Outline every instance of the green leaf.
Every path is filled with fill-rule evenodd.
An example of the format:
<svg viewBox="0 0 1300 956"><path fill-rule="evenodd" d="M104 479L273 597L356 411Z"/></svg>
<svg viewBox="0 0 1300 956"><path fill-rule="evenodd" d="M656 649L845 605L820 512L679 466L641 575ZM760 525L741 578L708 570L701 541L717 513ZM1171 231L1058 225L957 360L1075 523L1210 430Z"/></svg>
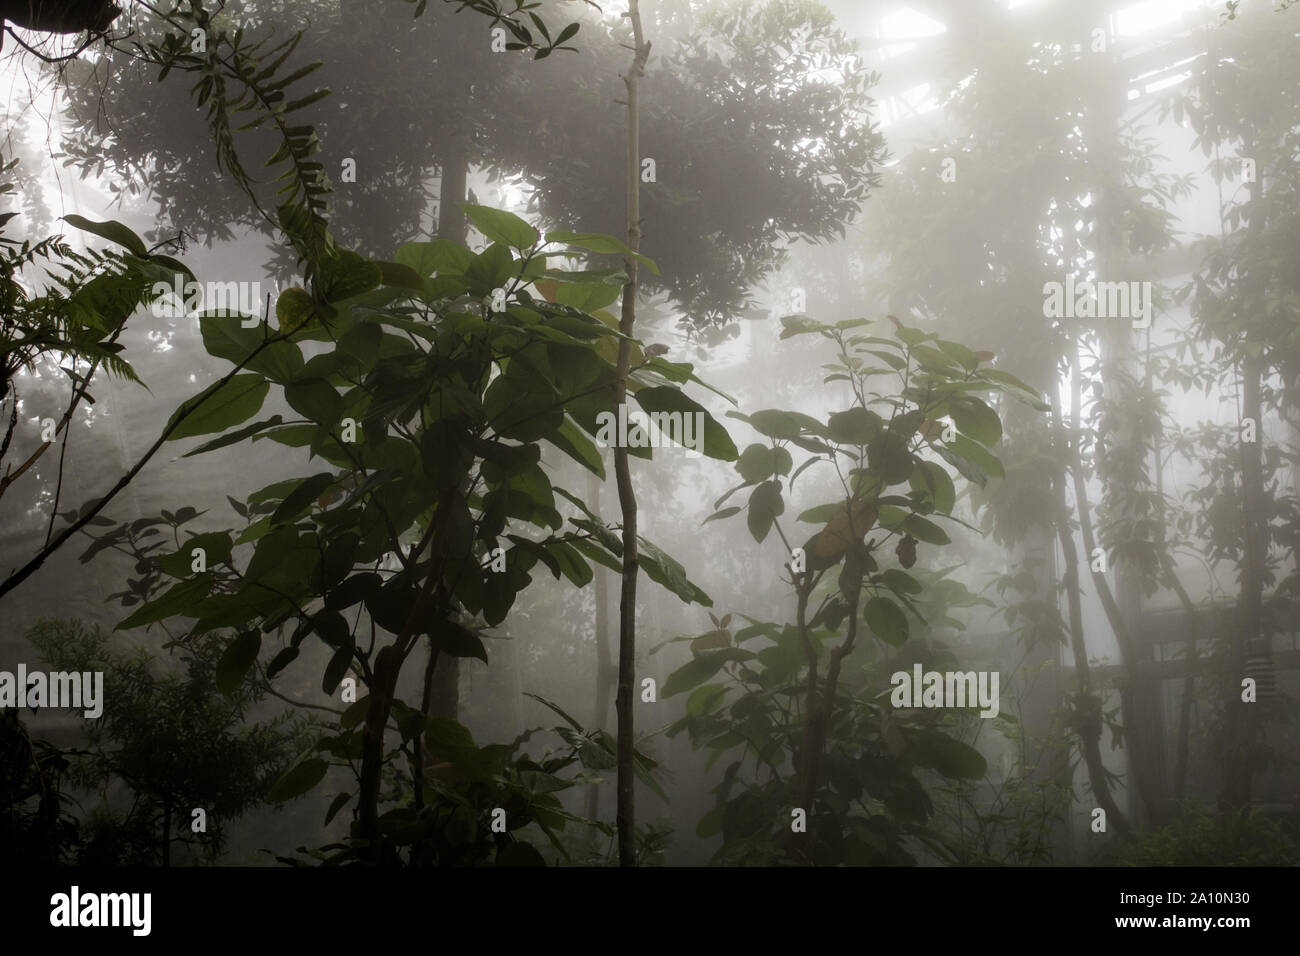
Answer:
<svg viewBox="0 0 1300 956"><path fill-rule="evenodd" d="M776 517L784 512L784 504L779 485L771 480L759 485L750 496L747 517L748 526L751 534L757 542L761 543L770 531Z"/></svg>
<svg viewBox="0 0 1300 956"><path fill-rule="evenodd" d="M178 582L157 598L143 605L116 626L115 630L125 630L162 620L168 617L180 615L190 617L197 617L195 613L188 613L210 591L213 581L211 574L203 574L188 580Z"/></svg>
<svg viewBox="0 0 1300 956"><path fill-rule="evenodd" d="M952 401L949 412L954 424L959 432L990 448L998 443L1002 435L1002 425L996 412L976 396L964 396Z"/></svg>
<svg viewBox="0 0 1300 956"><path fill-rule="evenodd" d="M280 415L276 415L271 418L253 423L234 432L228 433L198 446L181 457L189 457L211 451L237 443L268 428L279 426L284 422Z"/></svg>
<svg viewBox="0 0 1300 956"><path fill-rule="evenodd" d="M557 714L563 719L575 730L580 733L584 732L583 727L571 716L556 704L549 700L533 693L525 691L524 695L537 701L545 706Z"/></svg>
<svg viewBox="0 0 1300 956"><path fill-rule="evenodd" d="M910 514L901 524L902 529L920 541L932 544L941 545L951 544L951 539L943 529L925 518L915 514Z"/></svg>
<svg viewBox="0 0 1300 956"><path fill-rule="evenodd" d="M419 292L425 291L425 284L422 275L409 265L396 262L380 261L375 262L380 271L382 285L407 289Z"/></svg>
<svg viewBox="0 0 1300 956"><path fill-rule="evenodd" d="M749 483L756 483L763 481L772 476L774 468L773 454L770 446L755 443L748 446L740 456L736 464L736 469L744 480Z"/></svg>
<svg viewBox="0 0 1300 956"><path fill-rule="evenodd" d="M686 707L687 713L696 716L701 716L711 713L720 707L728 691L727 686L720 684L706 684L696 688L687 699Z"/></svg>
<svg viewBox="0 0 1300 956"><path fill-rule="evenodd" d="M331 803L326 815L324 822L324 826L328 827L332 820L337 814L351 799L353 795L351 792L344 792L337 795Z"/></svg>
<svg viewBox="0 0 1300 956"><path fill-rule="evenodd" d="M558 428L545 438L566 454L602 479L607 476L599 448L567 416Z"/></svg>
<svg viewBox="0 0 1300 956"><path fill-rule="evenodd" d="M353 657L353 648L351 644L346 644L335 651L324 672L321 687L322 691L327 695L332 695L343 678L347 673Z"/></svg>
<svg viewBox="0 0 1300 956"><path fill-rule="evenodd" d="M242 633L227 646L217 664L215 674L215 683L219 692L228 695L233 694L240 686L256 660L260 650L262 637L258 630L250 630Z"/></svg>
<svg viewBox="0 0 1300 956"><path fill-rule="evenodd" d="M867 445L879 434L884 426L884 422L876 413L861 407L854 407L842 412L831 413L828 420L827 435L833 440L842 444Z"/></svg>
<svg viewBox="0 0 1300 956"><path fill-rule="evenodd" d="M504 844L497 849L494 865L498 867L545 867L547 864L545 859L537 849L530 844L523 842L517 841Z"/></svg>
<svg viewBox="0 0 1300 956"><path fill-rule="evenodd" d="M584 587L594 578L594 573L589 565L575 548L564 541L546 541L546 547L558 563L561 571L576 587Z"/></svg>
<svg viewBox="0 0 1300 956"><path fill-rule="evenodd" d="M382 282L382 271L378 264L350 250L339 249L334 254L323 259L315 281L318 290L327 302L336 302L359 295L377 287Z"/></svg>
<svg viewBox="0 0 1300 956"><path fill-rule="evenodd" d="M248 420L260 410L269 390L269 383L260 375L241 372L223 384L220 380L185 402L169 419L167 442L221 431Z"/></svg>
<svg viewBox="0 0 1300 956"><path fill-rule="evenodd" d="M269 663L266 669L266 676L268 680L274 677L281 671L299 655L300 649L296 646L290 646L283 649L276 654Z"/></svg>
<svg viewBox="0 0 1300 956"><path fill-rule="evenodd" d="M432 645L438 650L450 656L461 658L470 657L477 658L487 665L488 659L485 647L478 635L452 621L442 620L435 624L430 637Z"/></svg>
<svg viewBox="0 0 1300 956"><path fill-rule="evenodd" d="M908 480L913 469L913 459L906 440L892 430L882 430L868 444L868 459L871 470L883 479L886 486Z"/></svg>
<svg viewBox="0 0 1300 956"><path fill-rule="evenodd" d="M755 657L753 653L740 648L727 648L721 650L704 652L668 676L661 690L661 696L665 699L697 687L710 679L729 661L749 660Z"/></svg>
<svg viewBox="0 0 1300 956"><path fill-rule="evenodd" d="M686 415L703 415L702 451L707 456L722 461L735 461L738 457L738 452L727 431L700 405L672 385L640 388L635 394L636 399L643 409L650 413L681 414L677 420L684 428ZM680 427L669 428L669 437L675 440L684 437ZM692 440L700 444L700 436L692 427Z"/></svg>
<svg viewBox="0 0 1300 956"><path fill-rule="evenodd" d="M528 250L538 241L539 234L535 228L519 217L510 212L464 202L461 207L470 221L478 231L491 241L499 242L520 250Z"/></svg>
<svg viewBox="0 0 1300 956"><path fill-rule="evenodd" d="M902 646L907 640L909 628L905 614L892 600L879 596L874 596L867 603L864 609L864 617L867 624L874 634L887 643L896 646Z"/></svg>
<svg viewBox="0 0 1300 956"><path fill-rule="evenodd" d="M148 257L148 251L142 239L126 226L116 221L93 221L74 213L61 217L72 226L99 236L124 247L139 257L144 258Z"/></svg>
<svg viewBox="0 0 1300 956"><path fill-rule="evenodd" d="M936 451L958 470L963 476L982 487L986 484L988 477L1004 477L1004 471L999 460L982 446L961 435L955 435L952 441L936 446Z"/></svg>
<svg viewBox="0 0 1300 956"><path fill-rule="evenodd" d="M243 363L256 351L256 356L244 366L251 371L259 372L281 385L290 382L302 371L304 363L301 352L297 346L287 341L272 342L258 352L265 342L261 327L243 328L240 316L222 316L206 312L199 315L200 328L205 348L212 355L226 359L236 365Z"/></svg>
<svg viewBox="0 0 1300 956"><path fill-rule="evenodd" d="M934 510L946 514L951 512L955 504L956 495L953 483L946 470L939 464L929 461L921 461L910 477L909 482L913 491L926 493L933 502Z"/></svg>
<svg viewBox="0 0 1300 956"><path fill-rule="evenodd" d="M805 432L824 436L826 432L825 426L810 416L797 412L777 410L761 410L748 416L728 411L727 416L745 420L761 434L778 439L794 439L799 437Z"/></svg>
<svg viewBox="0 0 1300 956"><path fill-rule="evenodd" d="M439 274L463 275L475 258L471 251L458 244L446 239L437 239L432 241L407 243L399 247L395 255L396 262L409 267L423 277Z"/></svg>
<svg viewBox="0 0 1300 956"><path fill-rule="evenodd" d="M195 573L192 569L194 556L192 552L195 548L204 550L205 567L210 568L230 559L233 544L227 532L215 532L197 535L182 542L179 551L161 558L158 563L162 570L175 577L187 578Z"/></svg>
<svg viewBox="0 0 1300 956"><path fill-rule="evenodd" d="M289 770L274 783L267 795L268 802L279 803L293 799L311 790L324 778L329 767L328 762L316 757L311 757Z"/></svg>
<svg viewBox="0 0 1300 956"><path fill-rule="evenodd" d="M315 378L292 383L284 387L284 396L289 405L305 417L329 429L338 426L343 415L344 403L337 390L323 379Z"/></svg>
<svg viewBox="0 0 1300 956"><path fill-rule="evenodd" d="M988 770L985 759L978 751L966 744L939 733L929 732L909 738L912 755L918 764L929 767L950 778L982 780Z"/></svg>
<svg viewBox="0 0 1300 956"><path fill-rule="evenodd" d="M703 520L700 524L708 523L709 521L728 518L740 512L742 509L737 506L732 506L716 512L710 515Z"/></svg>
<svg viewBox="0 0 1300 956"><path fill-rule="evenodd" d="M293 521L305 510L309 508L336 479L334 473L320 473L306 479L285 497L270 517L271 526Z"/></svg>
<svg viewBox="0 0 1300 956"><path fill-rule="evenodd" d="M614 237L593 233L577 233L561 230L557 230L546 234L546 242L557 242L594 252L608 254L618 254L626 257L634 257L648 268L656 275L660 274L657 265L650 259L638 253L633 253L629 247Z"/></svg>
<svg viewBox="0 0 1300 956"><path fill-rule="evenodd" d="M679 562L644 538L638 537L639 547L639 562L649 578L667 588L688 604L693 602L706 607L712 607L712 600L705 592L688 579L685 570ZM579 549L589 556L587 550Z"/></svg>
<svg viewBox="0 0 1300 956"><path fill-rule="evenodd" d="M806 315L788 315L780 318L780 322L782 326L782 331L779 337L782 341L795 335L828 331L831 327L824 324Z"/></svg>

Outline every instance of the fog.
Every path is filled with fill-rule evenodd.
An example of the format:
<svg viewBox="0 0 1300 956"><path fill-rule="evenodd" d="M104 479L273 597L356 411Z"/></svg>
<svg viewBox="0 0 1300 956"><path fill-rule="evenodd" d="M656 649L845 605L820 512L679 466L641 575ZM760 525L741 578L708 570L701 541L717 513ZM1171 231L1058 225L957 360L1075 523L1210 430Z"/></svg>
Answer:
<svg viewBox="0 0 1300 956"><path fill-rule="evenodd" d="M549 2L509 23L452 2L271 1L210 6L169 23L133 2L101 37L20 29L4 36L5 192L4 450L0 455L0 692L8 851L58 864L265 865L387 852L389 865L618 864L620 602L619 541L625 521L613 449L590 424L616 387L630 183L642 216L635 318L630 409L701 412L697 448L665 440L627 455L640 541L628 707L635 727L635 862L646 865L1209 865L1299 862L1297 582L1300 329L1300 10L1268 3L909 0L905 2L640 0L648 60L637 84L626 4ZM287 384L258 364L271 387L252 411L153 447L181 404L231 373L236 326L266 338L315 308ZM200 321L199 311L83 291L97 265L74 254L131 246L110 230L75 225L121 222L147 247L148 285L181 262L199 283L236 283L246 317ZM104 673L104 718L48 703L20 709L1 681L19 669ZM503 210L561 240L508 291L474 284L508 226L482 210ZM285 200L319 210L337 247L387 265L353 294L342 259L276 213ZM500 423L540 391L559 396L567 414L544 428ZM280 113L221 70L267 71L263 87L318 59L322 65L281 86ZM385 728L374 825L362 809L372 719ZM325 432L277 433L280 422L202 454L194 448L273 416ZM264 545L283 531L322 557L300 581L289 572L298 555ZM380 648L410 643L382 714ZM204 582L135 626L118 626L180 581ZM514 324L473 341L500 352L471 375L473 322ZM238 615L256 571L281 601ZM67 544L49 545L129 473L131 477ZM413 587L385 611L362 577ZM21 243L61 234L70 248L22 258ZM196 85L224 76L229 122ZM340 434L344 416L365 434L363 469ZM639 105L639 153L629 169L627 100ZM330 422L315 417L307 381L329 392ZM183 52L161 80L161 36ZM206 565L191 565L190 535L207 536ZM537 472L509 457L514 447L538 449ZM276 73L272 46L302 33Z"/></svg>

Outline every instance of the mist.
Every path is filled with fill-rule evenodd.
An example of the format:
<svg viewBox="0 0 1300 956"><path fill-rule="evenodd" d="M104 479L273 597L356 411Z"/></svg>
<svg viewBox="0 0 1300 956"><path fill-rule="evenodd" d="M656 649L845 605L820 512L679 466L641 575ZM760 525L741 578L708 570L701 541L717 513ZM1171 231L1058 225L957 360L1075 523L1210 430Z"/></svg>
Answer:
<svg viewBox="0 0 1300 956"><path fill-rule="evenodd" d="M1297 591L1300 329L1300 12L1288 3L770 0L544 4L253 0L162 9L139 3L79 32L6 12L0 222L4 390L0 413L0 770L5 802L0 855L42 866L1064 866L1295 865L1300 862ZM97 716L54 691L58 674L95 688Z"/></svg>

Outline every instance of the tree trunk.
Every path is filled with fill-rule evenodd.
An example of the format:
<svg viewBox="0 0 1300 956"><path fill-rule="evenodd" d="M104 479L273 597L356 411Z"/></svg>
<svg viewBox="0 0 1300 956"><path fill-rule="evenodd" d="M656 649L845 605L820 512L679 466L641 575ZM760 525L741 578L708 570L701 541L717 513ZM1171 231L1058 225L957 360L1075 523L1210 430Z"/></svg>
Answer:
<svg viewBox="0 0 1300 956"><path fill-rule="evenodd" d="M1241 682L1250 645L1266 637L1263 626L1263 595L1266 559L1270 543L1261 457L1263 426L1261 384L1267 369L1261 355L1247 355L1242 362L1242 418L1254 421L1255 442L1241 442L1243 547L1238 605L1238 631L1231 640L1229 677L1225 682L1225 706L1228 719L1226 773L1223 798L1229 805L1242 806L1251 801L1256 725L1256 704L1241 701ZM1251 215L1248 227L1253 238L1262 230L1263 169L1259 169L1251 188ZM1262 284L1258 276L1246 275L1242 284L1245 295L1244 307L1262 317L1265 304Z"/></svg>
<svg viewBox="0 0 1300 956"><path fill-rule="evenodd" d="M1248 358L1243 362L1242 417L1253 419L1256 430L1256 442L1241 442L1242 468L1243 553L1240 574L1241 587L1237 605L1238 629L1231 639L1228 678L1225 682L1225 701L1228 718L1226 777L1223 792L1224 801L1234 806L1243 806L1251 801L1254 751L1256 739L1256 704L1241 701L1241 682L1249 647L1263 636L1263 608L1264 566L1268 547L1267 524L1263 508L1265 493L1260 452L1262 437L1262 404L1260 392L1263 369L1259 358Z"/></svg>
<svg viewBox="0 0 1300 956"><path fill-rule="evenodd" d="M618 674L617 711L617 826L620 866L636 865L634 801L634 725L633 718L636 644L635 619L638 566L637 507L627 447L619 443L615 449L615 468L622 519L622 572ZM629 17L633 31L634 53L630 68L624 78L627 94L627 149L626 162L628 246L634 254L639 250L641 234L639 199L639 82L650 50L643 38L638 0L629 0ZM625 405L631 356L631 338L634 334L638 263L634 255L625 257L626 282L623 289L620 330L624 337L619 344L616 386L616 405Z"/></svg>
<svg viewBox="0 0 1300 956"><path fill-rule="evenodd" d="M468 168L468 149L464 138L454 137L449 139L447 151L442 160L442 175L439 196L439 237L464 245L467 237L467 221L461 206L466 196ZM448 655L436 657L437 653L431 646L425 673L424 699L427 703L426 714L457 721L459 714L459 659Z"/></svg>
<svg viewBox="0 0 1300 956"><path fill-rule="evenodd" d="M1102 727L1101 700L1093 691L1083 625L1077 548L1069 523L1069 514L1065 491L1066 471L1064 467L1055 481L1058 513L1057 530L1063 556L1070 631L1070 641L1074 664L1074 729L1079 739L1090 786L1098 805L1105 811L1107 819L1123 835L1129 831L1128 821L1113 799L1100 752L1100 739ZM1078 478L1080 429L1079 424L1079 392L1077 362L1074 366L1071 419L1068 426L1061 419L1059 399L1054 402L1061 443L1065 444L1068 427L1073 453L1068 455L1064 446L1060 461L1073 464Z"/></svg>
<svg viewBox="0 0 1300 956"><path fill-rule="evenodd" d="M462 137L449 138L446 151L442 159L442 173L439 195L438 237L462 244L466 243L467 221L461 205L466 201L469 158L468 145Z"/></svg>
<svg viewBox="0 0 1300 956"><path fill-rule="evenodd" d="M609 642L609 623L608 580L605 568L593 564L594 579L596 664L593 711L589 729L593 731L604 727L607 719L613 679L616 675L612 663ZM600 501L602 485L598 476L588 473L588 502L595 515L601 515ZM600 784L592 784L587 791L585 815L591 821L599 818Z"/></svg>

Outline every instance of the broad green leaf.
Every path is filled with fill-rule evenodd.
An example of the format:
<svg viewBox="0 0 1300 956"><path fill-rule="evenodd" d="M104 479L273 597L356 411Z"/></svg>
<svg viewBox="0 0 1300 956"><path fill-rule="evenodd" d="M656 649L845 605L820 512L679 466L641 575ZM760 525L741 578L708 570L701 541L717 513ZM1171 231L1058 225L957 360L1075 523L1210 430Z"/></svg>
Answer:
<svg viewBox="0 0 1300 956"><path fill-rule="evenodd" d="M738 505L720 510L710 515L703 520L700 524L708 523L709 521L728 518L740 512L742 510Z"/></svg>
<svg viewBox="0 0 1300 956"><path fill-rule="evenodd" d="M779 338L783 340L796 335L817 332L826 332L830 327L806 315L788 315L780 317L780 322L782 326L782 331Z"/></svg>
<svg viewBox="0 0 1300 956"><path fill-rule="evenodd" d="M175 616L195 617L194 606L207 595L212 586L213 580L210 572L176 583L160 596L143 605L116 626L115 630L126 630Z"/></svg>
<svg viewBox="0 0 1300 956"><path fill-rule="evenodd" d="M979 398L972 396L964 396L959 399L954 399L950 407L949 412L954 424L959 432L990 448L997 444L1002 435L1002 427L997 413Z"/></svg>
<svg viewBox="0 0 1300 956"><path fill-rule="evenodd" d="M933 768L945 776L958 779L981 780L988 770L985 758L975 749L964 743L937 732L924 732L908 738L912 755L918 764Z"/></svg>
<svg viewBox="0 0 1300 956"><path fill-rule="evenodd" d="M895 432L890 430L881 430L868 444L868 460L872 472L883 480L885 485L893 485L909 479L913 469L913 459L908 447L908 442Z"/></svg>
<svg viewBox="0 0 1300 956"><path fill-rule="evenodd" d="M810 416L797 412L777 410L761 410L747 416L734 412L727 412L728 416L746 421L759 432L766 436L779 439L795 439L805 432L825 436L826 432L825 426Z"/></svg>
<svg viewBox="0 0 1300 956"><path fill-rule="evenodd" d="M256 660L261 646L261 633L255 629L241 633L227 646L217 664L215 674L215 684L219 692L228 695L233 694L239 687Z"/></svg>
<svg viewBox="0 0 1300 956"><path fill-rule="evenodd" d="M319 473L304 480L291 492L283 500L271 515L270 522L273 526L293 521L304 511L308 509L337 478L333 473Z"/></svg>
<svg viewBox="0 0 1300 956"><path fill-rule="evenodd" d="M989 477L1004 477L1004 471L1000 462L995 456L981 445L960 434L955 436L952 441L934 446L940 455L956 467L963 476L983 487Z"/></svg>
<svg viewBox="0 0 1300 956"><path fill-rule="evenodd" d="M246 421L260 410L269 390L269 383L260 375L249 373L239 373L223 384L219 381L184 403L171 417L168 424L167 442L221 431Z"/></svg>
<svg viewBox="0 0 1300 956"><path fill-rule="evenodd" d="M268 801L274 803L286 802L310 791L323 779L329 767L328 762L316 757L310 757L289 770L274 783L267 795Z"/></svg>
<svg viewBox="0 0 1300 956"><path fill-rule="evenodd" d="M932 544L943 545L951 543L951 539L943 529L920 515L911 514L902 522L902 529L920 541Z"/></svg>
<svg viewBox="0 0 1300 956"><path fill-rule="evenodd" d="M395 255L396 262L409 267L423 277L428 277L434 274L462 275L474 260L474 253L462 246L447 239L437 239L432 241L407 243L399 247Z"/></svg>
<svg viewBox="0 0 1300 956"><path fill-rule="evenodd" d="M753 483L764 481L772 476L774 468L774 457L770 446L755 443L748 446L740 456L736 464L736 469L746 482Z"/></svg>
<svg viewBox="0 0 1300 956"><path fill-rule="evenodd" d="M560 426L547 436L547 440L602 479L607 476L599 449L582 430L577 427L570 418L566 417Z"/></svg>
<svg viewBox="0 0 1300 956"><path fill-rule="evenodd" d="M954 485L946 470L939 464L929 461L921 461L908 480L913 491L923 491L929 495L936 511L946 514L951 512L955 504L956 494Z"/></svg>
<svg viewBox="0 0 1300 956"><path fill-rule="evenodd" d="M638 537L639 563L650 579L667 588L685 602L689 603L693 602L705 607L712 607L713 603L710 596L688 579L685 570L680 563L646 539Z"/></svg>
<svg viewBox="0 0 1300 956"><path fill-rule="evenodd" d="M492 242L500 242L517 249L526 250L530 248L537 242L539 235L535 228L519 217L510 212L470 203L462 203L461 207L467 217L477 230Z"/></svg>
<svg viewBox="0 0 1300 956"><path fill-rule="evenodd" d="M686 415L703 416L691 419L692 442L702 445L701 449L706 456L723 461L735 461L738 456L737 450L726 430L700 405L673 386L656 386L639 389L635 395L637 402L647 413L675 416L676 425L669 429L668 437L676 441L685 437L682 429L686 427ZM702 442L696 424L699 420L703 422Z"/></svg>
<svg viewBox="0 0 1300 956"><path fill-rule="evenodd" d="M274 382L285 384L291 381L302 371L304 363L300 348L288 341L272 342L263 348L264 334L260 327L243 328L240 316L222 316L206 312L199 315L200 328L205 348L209 354L226 359L236 365L246 362L251 354L258 353L245 366L248 370L261 373Z"/></svg>
<svg viewBox="0 0 1300 956"><path fill-rule="evenodd" d="M179 578L188 578L193 575L194 549L203 549L206 569L210 569L230 559L233 544L227 532L212 532L198 535L183 541L178 551L160 559L159 565L166 573Z"/></svg>
<svg viewBox="0 0 1300 956"><path fill-rule="evenodd" d="M99 236L124 247L139 257L144 258L148 256L148 251L142 239L126 226L116 221L93 221L74 213L61 217L72 226Z"/></svg>
<svg viewBox="0 0 1300 956"><path fill-rule="evenodd" d="M329 429L337 428L343 416L344 402L337 390L322 379L307 379L284 386L284 396L289 405L305 417Z"/></svg>
<svg viewBox="0 0 1300 956"><path fill-rule="evenodd" d="M654 274L659 276L659 269L652 260L638 253L633 253L628 246L614 237L595 233L577 233L561 230L557 230L546 234L546 242L556 242L603 254L617 254L626 257L634 257Z"/></svg>
<svg viewBox="0 0 1300 956"><path fill-rule="evenodd" d="M321 689L327 695L332 695L347 672L353 657L353 647L349 644L338 648L330 659L323 674Z"/></svg>
<svg viewBox="0 0 1300 956"><path fill-rule="evenodd" d="M867 603L864 609L864 617L868 626L875 635L890 645L901 646L906 642L909 630L907 619L903 611L890 599L875 595Z"/></svg>
<svg viewBox="0 0 1300 956"><path fill-rule="evenodd" d="M408 265L396 262L378 261L374 262L379 268L383 285L421 292L425 291L426 286L421 275L415 269Z"/></svg>
<svg viewBox="0 0 1300 956"><path fill-rule="evenodd" d="M276 415L271 418L260 421L202 444L180 457L189 457L211 451L237 443L268 428L276 427L284 422L280 415Z"/></svg>
<svg viewBox="0 0 1300 956"><path fill-rule="evenodd" d="M869 444L882 430L884 423L880 416L870 410L860 407L854 407L842 412L835 412L830 414L826 431L828 437L839 443L863 446Z"/></svg>
<svg viewBox="0 0 1300 956"><path fill-rule="evenodd" d="M756 487L749 500L747 518L749 530L756 541L760 543L766 538L776 518L784 512L784 503L778 483L768 480Z"/></svg>
<svg viewBox="0 0 1300 956"><path fill-rule="evenodd" d="M694 688L704 683L714 676L728 661L752 660L755 656L752 652L739 648L728 648L720 650L705 652L695 657L670 675L665 681L661 690L661 696L665 699Z"/></svg>

